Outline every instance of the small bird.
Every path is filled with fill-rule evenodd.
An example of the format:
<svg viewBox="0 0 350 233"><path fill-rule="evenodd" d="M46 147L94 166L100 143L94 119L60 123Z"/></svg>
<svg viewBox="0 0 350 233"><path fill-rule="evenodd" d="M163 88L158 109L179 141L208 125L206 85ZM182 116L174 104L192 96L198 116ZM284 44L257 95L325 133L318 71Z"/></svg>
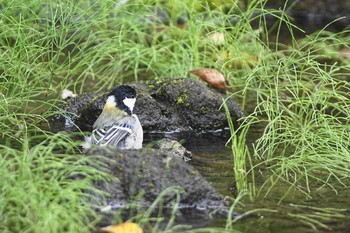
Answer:
<svg viewBox="0 0 350 233"><path fill-rule="evenodd" d="M103 146L113 146L122 149L141 149L143 140L143 129L137 115L133 114L133 110L136 99L136 92L131 86L122 85L115 88L108 96L102 112L94 124L92 134L90 137L86 137L83 147L86 149L90 148L92 144Z"/></svg>

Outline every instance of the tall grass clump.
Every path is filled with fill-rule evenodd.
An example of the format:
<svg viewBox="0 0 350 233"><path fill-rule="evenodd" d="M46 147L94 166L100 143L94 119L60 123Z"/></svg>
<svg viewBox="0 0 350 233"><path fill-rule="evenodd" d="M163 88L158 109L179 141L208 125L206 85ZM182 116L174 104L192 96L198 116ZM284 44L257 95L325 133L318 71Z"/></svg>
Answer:
<svg viewBox="0 0 350 233"><path fill-rule="evenodd" d="M335 184L339 183L344 185L349 178L350 144L348 139L350 135L349 124L350 103L349 99L350 87L344 72L349 70L347 64L340 61L340 56L335 60L330 59L330 52L335 58L341 48L348 48L345 38L345 33L329 34L323 30L307 37L296 44L296 39L292 37L293 43L289 45L276 44L272 49L265 48L268 52L260 58L258 63L242 76L241 80L235 79L241 88L238 92L245 96L249 95L255 97L256 107L247 118L251 118L257 123L265 125L263 135L254 143L255 157L261 161L260 165L269 167L269 172L273 175L264 183L272 186L279 183L275 179L289 183L304 193L309 194L317 187L327 186L336 191ZM282 21L282 23L289 23L289 21Z"/></svg>
<svg viewBox="0 0 350 233"><path fill-rule="evenodd" d="M226 114L231 135L230 139L228 140L227 144L230 143L233 157L233 168L235 181L237 192L244 193L249 193L251 197L255 196L255 191L254 172L253 168L248 174L248 170L253 166L249 149L246 140L247 135L249 128L249 122L236 128L232 120L229 109L224 101L223 106L225 110ZM247 177L251 174L251 178ZM248 161L249 163L247 167Z"/></svg>
<svg viewBox="0 0 350 233"><path fill-rule="evenodd" d="M48 118L56 112L59 93L64 88L68 86L83 86L83 81L79 81L82 74L90 71L86 68L93 65L94 55L99 52L83 53L95 40L91 38L94 29L92 19L99 21L105 17L104 12L95 8L87 2L83 7L82 2L62 3L46 1L3 1L0 5L0 59L0 174L0 204L0 232L90 232L94 227L98 218L92 207L95 198L103 193L93 187L94 181L106 179L107 175L92 167L88 166L89 159L82 156L77 143L68 136L62 133L54 134L48 131ZM107 1L103 7L108 8Z"/></svg>
<svg viewBox="0 0 350 233"><path fill-rule="evenodd" d="M26 135L20 148L13 148L2 145L0 147L0 173L1 177L0 182L1 191L0 200L0 220L1 224L0 228L1 232L88 232L94 229L94 225L98 219L96 214L91 207L93 203L103 196L103 193L92 186L93 181L101 181L106 179L107 175L87 165L90 159L77 155L76 145L65 134L59 133L60 134L50 135L46 139L38 138L26 138Z"/></svg>

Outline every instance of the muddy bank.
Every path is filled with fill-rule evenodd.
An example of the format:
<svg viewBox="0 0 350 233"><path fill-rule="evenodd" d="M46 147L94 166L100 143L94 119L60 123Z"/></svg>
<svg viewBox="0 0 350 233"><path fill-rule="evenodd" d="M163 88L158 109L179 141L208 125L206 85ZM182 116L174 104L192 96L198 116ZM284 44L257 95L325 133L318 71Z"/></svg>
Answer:
<svg viewBox="0 0 350 233"><path fill-rule="evenodd" d="M145 132L151 132L194 131L198 132L222 129L228 126L226 116L224 110L220 108L226 95L208 87L207 85L195 79L183 78L181 79L170 79L149 81L144 83L135 83L129 85L135 88L138 95L134 111L138 116ZM63 106L59 106L63 109L63 114L56 115L52 120L52 125L54 130L76 131L77 127L84 131L91 131L94 122L101 112L105 102L108 91L101 93L84 94L68 100ZM231 98L226 101L232 117L234 121L243 116L243 114L238 104Z"/></svg>

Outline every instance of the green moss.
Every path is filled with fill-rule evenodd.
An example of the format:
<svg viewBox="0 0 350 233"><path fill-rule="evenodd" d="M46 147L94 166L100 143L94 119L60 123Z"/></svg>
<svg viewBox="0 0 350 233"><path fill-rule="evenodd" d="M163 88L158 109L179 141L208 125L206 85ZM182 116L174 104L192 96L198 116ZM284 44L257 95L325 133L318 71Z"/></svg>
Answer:
<svg viewBox="0 0 350 233"><path fill-rule="evenodd" d="M180 95L177 99L177 104L179 105L183 104L184 101L182 97Z"/></svg>
<svg viewBox="0 0 350 233"><path fill-rule="evenodd" d="M178 96L177 100L177 104L180 105L185 104L187 106L189 105L188 101L186 104L185 101L186 101L188 97L186 93L182 93L182 94Z"/></svg>
<svg viewBox="0 0 350 233"><path fill-rule="evenodd" d="M162 87L159 87L156 92L160 94L162 94L162 90L163 92Z"/></svg>
<svg viewBox="0 0 350 233"><path fill-rule="evenodd" d="M148 186L150 190L154 190L155 187L153 183L150 183Z"/></svg>

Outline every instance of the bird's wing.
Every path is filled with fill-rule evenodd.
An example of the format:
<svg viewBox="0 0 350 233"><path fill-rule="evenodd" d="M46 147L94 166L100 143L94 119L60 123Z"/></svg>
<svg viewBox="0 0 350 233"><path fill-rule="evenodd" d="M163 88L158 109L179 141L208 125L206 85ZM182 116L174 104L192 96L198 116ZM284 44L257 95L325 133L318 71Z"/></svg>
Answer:
<svg viewBox="0 0 350 233"><path fill-rule="evenodd" d="M124 146L118 144L123 143L123 141L126 137L127 136L132 133L130 125L129 125L125 123L120 123L122 124L115 124L107 128L95 129L92 133L92 142L99 145L103 146L110 145L117 146L122 146L120 147Z"/></svg>

